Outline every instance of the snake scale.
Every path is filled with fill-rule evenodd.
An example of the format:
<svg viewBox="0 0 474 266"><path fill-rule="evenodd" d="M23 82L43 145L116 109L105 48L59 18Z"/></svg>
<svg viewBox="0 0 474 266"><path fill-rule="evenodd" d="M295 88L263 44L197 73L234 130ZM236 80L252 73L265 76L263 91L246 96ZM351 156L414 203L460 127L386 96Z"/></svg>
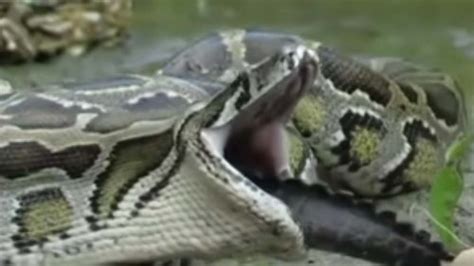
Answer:
<svg viewBox="0 0 474 266"><path fill-rule="evenodd" d="M378 214L359 198L388 197L429 186L432 177L442 166L446 149L463 130L465 118L461 94L453 80L446 74L395 59L383 58L353 60L321 44L290 35L257 31L229 30L212 35L192 45L176 55L154 76L131 75L84 82L54 84L39 93L14 91L7 82L0 83L0 257L0 265L64 265L70 263L89 265L159 261L180 258L197 258L210 259L260 253L287 259L301 258L308 247L339 252L386 264L409 265L437 265L452 258L439 244L430 242L426 231L415 232L410 225L398 223L391 213Z"/></svg>

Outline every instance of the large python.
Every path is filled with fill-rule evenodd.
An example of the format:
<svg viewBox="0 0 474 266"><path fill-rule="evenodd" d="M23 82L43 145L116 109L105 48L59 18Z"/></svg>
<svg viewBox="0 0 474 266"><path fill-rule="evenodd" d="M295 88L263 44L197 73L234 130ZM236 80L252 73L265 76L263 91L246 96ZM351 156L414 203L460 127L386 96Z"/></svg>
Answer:
<svg viewBox="0 0 474 266"><path fill-rule="evenodd" d="M375 215L371 209L309 187L316 180L314 154L325 165L315 138L311 140L312 152L306 144L305 132L314 128L301 127L321 123L317 116L308 116L304 106L316 107L311 97L325 94L338 79L347 76L348 83L363 87L369 79L354 79L354 69L361 69L390 83L393 91L402 86L388 76L377 73L351 60L285 36L292 41L283 43L270 39L274 45L254 52L258 58L243 61L240 38L245 31L224 32L224 44L238 45L231 50L231 65L227 57L209 57L209 51L228 51L191 47L193 63L203 64L193 56L210 58L214 69L225 70L218 84L208 72L186 73L189 61L180 70L176 68L188 52L179 55L156 77L129 76L98 81L54 86L45 92L37 94L10 92L7 83L3 84L0 162L0 265L61 265L72 262L86 264L163 260L182 257L215 258L242 253L270 253L282 256L301 255L304 246L330 249L336 241L345 245L341 252L385 263L438 265L441 259L449 259L450 255L428 241L424 232L415 234L403 225L397 225L391 215ZM419 102L405 102L413 117L397 126L409 141L433 140L424 133L440 136L431 147L437 159L462 126L462 115L457 106L455 124L430 130L430 122L444 123L437 110L424 111L435 118L424 122L413 106L426 110L429 97L421 93L426 90L415 82L406 86L415 91ZM398 192L398 184L419 184L401 174L392 185L361 190L359 186L346 186L357 193L369 195ZM361 220L337 238L326 237L328 230L343 230L330 222L349 218ZM373 119L359 119L355 117L338 131L371 128ZM282 127L304 89L311 91L296 107L292 124L284 131ZM345 102L349 115L372 114L353 102ZM309 210L315 206L334 212L334 216L313 216ZM344 97L372 101L367 89ZM375 117L389 117L388 111L374 103ZM362 164L353 158L362 148L351 148L349 140L349 161ZM342 170L341 179L362 177L373 180L374 175L347 175ZM282 180L294 177L306 185L295 185ZM324 111L332 118L341 110L328 108ZM331 65L336 68L334 76L326 69ZM369 240L354 244L353 237ZM210 44L223 45L213 37ZM188 77L176 79L170 74Z"/></svg>

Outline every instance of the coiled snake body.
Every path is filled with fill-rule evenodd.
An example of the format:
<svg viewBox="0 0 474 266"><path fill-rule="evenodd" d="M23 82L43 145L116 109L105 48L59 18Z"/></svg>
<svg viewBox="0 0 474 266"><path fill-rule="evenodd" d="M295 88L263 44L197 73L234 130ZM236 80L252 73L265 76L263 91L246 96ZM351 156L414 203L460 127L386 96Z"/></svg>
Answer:
<svg viewBox="0 0 474 266"><path fill-rule="evenodd" d="M332 250L337 242L341 252L385 263L438 265L440 260L451 258L441 247L428 241L425 232L418 232L397 223L391 214L375 214L373 210L350 199L327 192L315 183L326 182L332 190L348 190L360 196L390 196L429 185L433 173L440 169L446 149L463 128L464 116L461 98L449 76L417 67L404 62L386 59L369 60L364 64L342 56L322 45L286 35L236 30L220 33L195 44L175 57L154 77L126 76L88 82L56 85L42 93L15 92L3 82L0 109L0 265L63 265L67 263L91 264L160 261L177 258L216 258L239 254L265 253L287 258L299 258L307 246ZM353 228L336 225L345 219L357 220ZM353 238L366 240L356 244Z"/></svg>

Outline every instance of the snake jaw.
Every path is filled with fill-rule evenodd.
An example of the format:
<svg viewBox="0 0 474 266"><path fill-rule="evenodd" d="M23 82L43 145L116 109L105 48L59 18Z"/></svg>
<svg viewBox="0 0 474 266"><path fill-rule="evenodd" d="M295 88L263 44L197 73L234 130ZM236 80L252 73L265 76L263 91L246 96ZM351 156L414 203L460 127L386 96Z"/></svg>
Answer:
<svg viewBox="0 0 474 266"><path fill-rule="evenodd" d="M289 159L289 142L286 136L285 127L297 102L312 85L317 75L317 64L310 56L304 56L299 66L289 75L276 84L264 94L242 110L232 119L222 126L207 128L202 131L202 136L217 154L222 157L245 176L254 178L275 177L282 179L292 176Z"/></svg>

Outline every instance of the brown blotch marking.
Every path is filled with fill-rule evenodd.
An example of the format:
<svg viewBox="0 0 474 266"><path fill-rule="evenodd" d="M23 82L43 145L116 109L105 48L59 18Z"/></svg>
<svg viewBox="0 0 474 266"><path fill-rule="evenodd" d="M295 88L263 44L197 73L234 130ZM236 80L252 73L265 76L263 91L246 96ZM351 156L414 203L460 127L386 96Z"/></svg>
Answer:
<svg viewBox="0 0 474 266"><path fill-rule="evenodd" d="M4 147L0 148L0 174L8 179L18 179L41 170L53 167L63 169L72 179L81 177L83 173L93 165L100 152L100 147L94 144L73 146L56 152L52 152L42 145L35 142L14 142Z"/></svg>
<svg viewBox="0 0 474 266"><path fill-rule="evenodd" d="M413 184L417 187L421 187L430 185L435 175L442 165L443 163L438 155L439 149L436 136L431 133L428 128L425 127L422 122L418 120L414 120L413 122L406 124L403 132L413 149L411 158L403 172L403 179Z"/></svg>
<svg viewBox="0 0 474 266"><path fill-rule="evenodd" d="M251 86L250 81L248 76L244 75L239 75L236 82L241 84L242 88L242 90L239 94L239 96L236 101L235 100L234 106L236 110L241 110L242 106L243 106L248 103L251 98L250 89Z"/></svg>
<svg viewBox="0 0 474 266"><path fill-rule="evenodd" d="M443 163L438 155L439 150L437 137L431 133L429 129L424 126L422 122L418 120L415 120L404 125L403 133L412 149L399 165L386 176L383 180L385 184L383 192L391 192L397 187L402 187L405 192L413 190L431 184L435 174L439 170Z"/></svg>
<svg viewBox="0 0 474 266"><path fill-rule="evenodd" d="M170 181L172 177L174 177L180 168L184 159L186 147L185 145L186 141L187 143L186 136L183 132L187 127L188 123L197 116L197 113L194 113L185 118L185 119L178 130L176 134L177 137L174 144L177 156L176 157L169 167L167 172L163 173L162 177L160 181L155 183L148 191L139 196L139 202L135 204L136 209L132 211L131 216L138 216L142 208L146 207L148 203L158 197L163 189L168 186ZM202 142L198 142L198 147L203 153L208 154L205 156L210 157L208 153L207 149ZM205 165L208 171L212 173L214 171L207 165ZM197 152L197 156L204 160L203 155L198 153ZM217 174L218 179L227 183L226 179L222 180Z"/></svg>
<svg viewBox="0 0 474 266"><path fill-rule="evenodd" d="M339 161L336 165L348 165L349 171L356 172L362 167L370 164L376 158L379 153L380 145L387 131L382 121L376 117L369 114L360 115L360 114L349 111L339 120L343 132L346 138L338 145L332 148L331 150L334 154L339 156Z"/></svg>
<svg viewBox="0 0 474 266"><path fill-rule="evenodd" d="M31 97L24 100L20 103L6 108L3 113L12 116L12 118L1 123L7 123L26 129L62 128L69 127L76 123L77 114L84 112L82 108L78 106L72 106L67 108L56 102L37 97ZM87 110L89 113L100 113L100 110L92 108Z"/></svg>
<svg viewBox="0 0 474 266"><path fill-rule="evenodd" d="M404 128L403 129L403 133L407 139L410 145L415 146L416 144L417 139L420 137L430 140L434 142L437 142L437 137L431 133L429 129L424 125L422 121L418 120L413 121L405 124Z"/></svg>
<svg viewBox="0 0 474 266"><path fill-rule="evenodd" d="M13 220L19 227L19 233L12 237L14 241L15 246L19 248L25 248L32 245L46 241L47 237L51 235L60 233L65 231L72 226L73 214L73 210L60 188L46 188L46 189L30 192L19 197L20 208L16 212L17 214Z"/></svg>
<svg viewBox="0 0 474 266"><path fill-rule="evenodd" d="M426 95L427 103L430 108L433 112L437 118L444 120L448 126L452 126L457 124L458 122L459 111L461 104L453 91L442 84L438 83L420 83L420 87L422 88Z"/></svg>
<svg viewBox="0 0 474 266"><path fill-rule="evenodd" d="M359 90L366 93L370 99L386 107L392 97L392 93L389 88L389 82L381 75L373 71L369 68L359 63L348 57L339 54L327 47L321 46L318 50L321 61L321 66L322 74L327 78L331 80L335 88L350 94L357 90Z"/></svg>
<svg viewBox="0 0 474 266"><path fill-rule="evenodd" d="M141 177L145 176L151 171L160 167L160 166L170 151L173 145L173 138L172 129L159 134L123 141L117 144L110 155L111 160L109 165L97 178L95 183L96 188L91 199L92 208L94 212L104 218L110 216L122 198L127 192Z"/></svg>
<svg viewBox="0 0 474 266"><path fill-rule="evenodd" d="M416 104L418 100L418 96L416 91L408 84L407 84L400 82L399 84L398 82L399 88L400 88L402 92L411 103Z"/></svg>
<svg viewBox="0 0 474 266"><path fill-rule="evenodd" d="M174 115L181 110L184 110L189 104L183 97L170 97L164 93L158 93L152 97L144 97L134 104L125 104L122 110L118 111L100 114L98 115L89 122L83 131L90 132L96 132L104 134L127 128L134 123L138 121L154 121L168 118Z"/></svg>

